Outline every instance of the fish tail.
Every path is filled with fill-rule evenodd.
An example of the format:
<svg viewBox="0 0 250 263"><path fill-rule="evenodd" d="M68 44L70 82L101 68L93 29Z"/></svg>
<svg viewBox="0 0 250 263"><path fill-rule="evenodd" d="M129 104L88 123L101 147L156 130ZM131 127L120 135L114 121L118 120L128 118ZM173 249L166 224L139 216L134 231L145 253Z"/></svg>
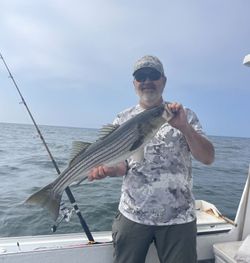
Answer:
<svg viewBox="0 0 250 263"><path fill-rule="evenodd" d="M53 190L53 183L51 183L33 194L25 201L25 203L30 204L36 204L42 207L46 207L48 209L52 216L54 220L56 220L58 216L59 212L60 204L62 196L63 195L59 193L55 193Z"/></svg>

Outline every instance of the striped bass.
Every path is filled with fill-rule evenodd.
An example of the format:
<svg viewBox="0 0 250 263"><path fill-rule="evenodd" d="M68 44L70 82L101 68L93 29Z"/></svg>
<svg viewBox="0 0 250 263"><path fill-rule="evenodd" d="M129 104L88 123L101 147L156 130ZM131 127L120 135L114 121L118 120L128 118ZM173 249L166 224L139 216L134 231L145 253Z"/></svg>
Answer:
<svg viewBox="0 0 250 263"><path fill-rule="evenodd" d="M159 129L165 122L170 120L173 116L172 112L168 108L166 104L162 104L159 106L145 110L127 121L121 125L107 125L102 128L100 138L94 143L88 143L80 142L73 144L72 157L67 168L51 183L29 197L25 202L31 204L37 204L48 209L55 221L58 217L60 204L63 192L67 186L74 182L80 182L87 178L92 168L102 165L111 166L126 160L126 159L143 151L145 144L151 140Z"/></svg>

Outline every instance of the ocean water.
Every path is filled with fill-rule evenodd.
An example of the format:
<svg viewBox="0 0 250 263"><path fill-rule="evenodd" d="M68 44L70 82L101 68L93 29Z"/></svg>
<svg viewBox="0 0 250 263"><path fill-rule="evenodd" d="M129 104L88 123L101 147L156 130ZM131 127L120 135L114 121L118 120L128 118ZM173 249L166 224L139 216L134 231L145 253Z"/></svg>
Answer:
<svg viewBox="0 0 250 263"><path fill-rule="evenodd" d="M52 234L51 227L54 223L46 210L33 206L27 206L22 203L30 194L54 180L57 174L33 125L0 123L0 236L12 236L31 235ZM240 138L209 136L215 147L216 153L215 162L210 166L206 166L194 161L193 166L194 188L195 198L206 200L213 203L227 217L234 219L247 176L250 159L250 138ZM76 199L83 216L91 231L103 231L111 229L112 222L118 206L122 178L107 178L101 181L85 182L78 186L72 186L71 189ZM92 142L97 138L98 130L92 129L46 126L40 126L43 135L61 171L67 166L72 141L79 140ZM64 233L83 232L77 216L74 212L69 222L63 221L57 229L57 233ZM69 209L70 205L65 194L62 198Z"/></svg>

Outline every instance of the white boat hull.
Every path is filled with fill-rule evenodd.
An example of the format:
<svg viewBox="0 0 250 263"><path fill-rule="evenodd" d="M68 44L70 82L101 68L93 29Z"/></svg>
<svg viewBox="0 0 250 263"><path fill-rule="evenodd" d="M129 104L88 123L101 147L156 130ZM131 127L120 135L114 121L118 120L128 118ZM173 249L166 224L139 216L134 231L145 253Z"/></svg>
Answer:
<svg viewBox="0 0 250 263"><path fill-rule="evenodd" d="M88 244L88 240L83 233L71 234L59 234L43 236L14 237L2 238L0 240L0 263L16 263L27 262L45 263L54 262L67 263L74 258L74 263L81 262L81 263L88 262L93 263L97 262L108 263L112 262L113 245L112 242L111 232L98 232L92 233L97 244ZM198 230L197 234L198 246L198 255L199 259L207 259L213 257L212 249L212 245L216 239L224 240L228 238L228 234L234 227L223 219L215 217L214 215L206 214L199 210L197 211L198 221ZM159 263L156 251L153 243L148 253L146 261L148 263ZM219 238L223 235L223 239Z"/></svg>
<svg viewBox="0 0 250 263"><path fill-rule="evenodd" d="M112 262L113 245L112 244L111 232L97 232L93 234L96 244L88 244L88 240L83 233L71 234L49 235L49 236L14 237L0 238L0 263L34 263L68 263L72 261L75 263L108 263ZM197 223L197 248L198 260L206 260L214 258L213 245L218 243L243 240L246 236L250 234L250 197L249 193L250 183L250 169L249 171L248 178L243 192L236 216L235 221L233 222L222 216L215 206L204 201L196 201ZM154 245L152 245L147 256L146 263L159 263L156 251Z"/></svg>

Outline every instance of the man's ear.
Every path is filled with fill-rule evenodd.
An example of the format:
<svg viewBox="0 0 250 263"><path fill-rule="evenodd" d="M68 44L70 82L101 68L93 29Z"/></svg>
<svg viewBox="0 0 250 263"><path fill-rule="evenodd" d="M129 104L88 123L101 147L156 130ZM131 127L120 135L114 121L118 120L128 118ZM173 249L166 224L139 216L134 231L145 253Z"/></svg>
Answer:
<svg viewBox="0 0 250 263"><path fill-rule="evenodd" d="M136 87L136 80L134 78L133 83L135 91L135 92L138 96L138 89Z"/></svg>
<svg viewBox="0 0 250 263"><path fill-rule="evenodd" d="M164 81L164 85L166 85L167 81L167 77L165 76L163 76Z"/></svg>
<svg viewBox="0 0 250 263"><path fill-rule="evenodd" d="M136 85L136 80L134 78L133 83L134 87L137 92Z"/></svg>

